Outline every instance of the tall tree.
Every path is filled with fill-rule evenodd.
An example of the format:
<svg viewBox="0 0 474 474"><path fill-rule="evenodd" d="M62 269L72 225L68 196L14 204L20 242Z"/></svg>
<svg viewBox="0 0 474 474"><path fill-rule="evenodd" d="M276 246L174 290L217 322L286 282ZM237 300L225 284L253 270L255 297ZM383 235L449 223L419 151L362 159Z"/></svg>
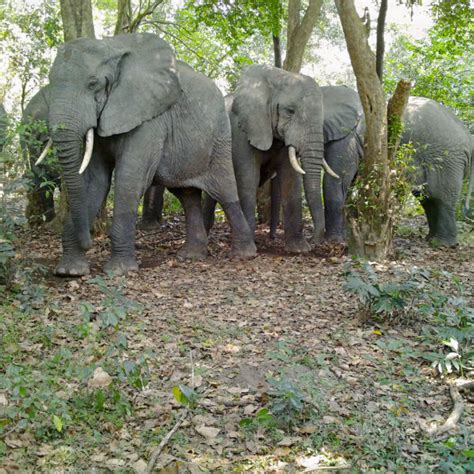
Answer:
<svg viewBox="0 0 474 474"><path fill-rule="evenodd" d="M321 7L324 0L309 0L308 7L304 10L301 4L301 0L289 0L288 5L287 43L287 49L283 69L293 72L299 72L301 68L303 59L304 52L312 32L321 14Z"/></svg>
<svg viewBox="0 0 474 474"><path fill-rule="evenodd" d="M95 38L95 34L93 21L91 0L60 0L61 14L63 22L64 38L65 42L78 38L83 37Z"/></svg>
<svg viewBox="0 0 474 474"><path fill-rule="evenodd" d="M347 45L348 50L365 116L366 124L364 160L360 167L359 182L357 194L349 220L352 232L350 245L351 252L363 257L373 259L383 259L388 257L392 250L393 220L393 198L391 182L391 162L388 151L388 143L391 147L390 157L395 155L397 140L388 136L387 125L387 112L383 89L376 68L376 58L370 48L364 27L356 11L353 0L335 0ZM394 97L392 109L398 116L397 122L400 124L410 87L406 84L397 89L400 97ZM400 127L393 127L394 135L401 133Z"/></svg>
<svg viewBox="0 0 474 474"><path fill-rule="evenodd" d="M118 0L117 7L117 20L115 26L114 35L126 33L132 33L137 31L144 20L154 14L156 10L165 0L151 0L141 1L136 9L133 9L132 4L132 0Z"/></svg>

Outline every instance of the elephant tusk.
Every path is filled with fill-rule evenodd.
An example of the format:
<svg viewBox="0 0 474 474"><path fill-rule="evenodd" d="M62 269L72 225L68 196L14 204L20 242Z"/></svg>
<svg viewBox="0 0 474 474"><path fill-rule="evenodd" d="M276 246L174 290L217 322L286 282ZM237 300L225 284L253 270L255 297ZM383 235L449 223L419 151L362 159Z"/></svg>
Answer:
<svg viewBox="0 0 474 474"><path fill-rule="evenodd" d="M94 132L93 128L92 128L87 131L86 138L86 143L83 161L79 170L79 174L82 174L85 170L89 164L91 159L92 155L94 140Z"/></svg>
<svg viewBox="0 0 474 474"><path fill-rule="evenodd" d="M331 176L337 179L341 178L330 168L330 167L324 158L323 157L322 163L324 170Z"/></svg>
<svg viewBox="0 0 474 474"><path fill-rule="evenodd" d="M294 147L293 146L289 146L288 150L290 163L295 171L300 174L304 175L305 171L303 170L298 162L296 155L296 151Z"/></svg>
<svg viewBox="0 0 474 474"><path fill-rule="evenodd" d="M43 151L35 163L35 166L37 166L43 161L51 147L52 147L53 142L51 138L49 138L47 143Z"/></svg>

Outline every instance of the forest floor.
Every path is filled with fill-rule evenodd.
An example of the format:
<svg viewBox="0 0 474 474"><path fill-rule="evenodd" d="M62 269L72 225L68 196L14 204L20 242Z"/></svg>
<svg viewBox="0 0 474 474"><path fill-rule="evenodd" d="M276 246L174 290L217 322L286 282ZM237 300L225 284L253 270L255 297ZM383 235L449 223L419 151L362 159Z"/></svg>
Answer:
<svg viewBox="0 0 474 474"><path fill-rule="evenodd" d="M17 260L25 268L17 274L16 292L0 305L0 414L0 472L145 472L152 453L181 417L185 419L163 449L156 463L156 472L394 472L474 472L473 392L463 392L464 410L455 428L444 434L429 436L425 426L443 424L453 408L448 382L460 374L441 378L430 362L438 357L442 368L451 349L441 341L454 335L459 344L456 359L467 364L472 345L474 250L471 233L457 249L431 249L420 236L426 231L422 217L408 220L396 240L396 260L371 266L380 281L398 281L402 276L417 285L417 294L406 301L402 292L387 299L389 304L405 303L408 307L377 317L360 308L356 297L343 288L349 272L355 277L358 266L340 247L322 247L305 256L285 256L281 239L270 243L265 228L258 228L258 257L245 261L229 258L229 231L226 224L217 224L210 239L210 257L203 261L180 261L174 257L185 236L182 220L172 217L160 231L139 232L137 247L141 270L124 278L105 276L100 270L110 251L106 237L97 238L90 254L92 275L79 279L61 279L50 274L60 254L60 238L48 232L20 231ZM416 266L419 273L405 273Z"/></svg>

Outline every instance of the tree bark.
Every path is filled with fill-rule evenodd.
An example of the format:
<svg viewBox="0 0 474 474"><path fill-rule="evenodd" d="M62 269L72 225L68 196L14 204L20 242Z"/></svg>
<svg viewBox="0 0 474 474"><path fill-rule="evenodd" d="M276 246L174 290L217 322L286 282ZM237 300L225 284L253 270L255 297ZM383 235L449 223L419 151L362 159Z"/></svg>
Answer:
<svg viewBox="0 0 474 474"><path fill-rule="evenodd" d="M130 29L132 21L132 13L131 0L118 0L117 9L117 19L114 32L114 35L124 34L125 33L130 32Z"/></svg>
<svg viewBox="0 0 474 474"><path fill-rule="evenodd" d="M351 213L349 220L352 233L349 245L350 252L369 259L386 259L392 251L393 219L391 205L392 198L390 178L390 166L387 147L387 112L382 85L377 75L375 57L369 46L363 25L356 11L353 0L335 0L357 84L358 90L365 115L366 124L365 145L365 156L360 168L356 198L350 209Z"/></svg>
<svg viewBox="0 0 474 474"><path fill-rule="evenodd" d="M384 38L384 34L388 4L387 0L381 0L380 8L378 17L377 26L377 32L376 55L376 71L380 81L383 82L383 71L384 51L385 47Z"/></svg>
<svg viewBox="0 0 474 474"><path fill-rule="evenodd" d="M66 42L77 38L84 37L95 38L95 34L93 21L91 0L60 0L61 14L63 23L64 41Z"/></svg>
<svg viewBox="0 0 474 474"><path fill-rule="evenodd" d="M276 35L272 36L273 41L274 53L274 66L280 68L282 67L282 60L281 51L280 36L274 36Z"/></svg>
<svg viewBox="0 0 474 474"><path fill-rule="evenodd" d="M293 72L299 72L301 68L305 49L317 20L319 19L323 0L309 0L309 4L302 18L300 14L301 8L301 0L289 0L288 9L287 52L283 67L286 70Z"/></svg>

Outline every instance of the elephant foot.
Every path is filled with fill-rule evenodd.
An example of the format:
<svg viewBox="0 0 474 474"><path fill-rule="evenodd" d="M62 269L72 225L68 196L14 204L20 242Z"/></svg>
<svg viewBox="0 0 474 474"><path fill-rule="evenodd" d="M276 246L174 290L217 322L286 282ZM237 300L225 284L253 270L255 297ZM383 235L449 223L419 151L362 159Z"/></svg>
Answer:
<svg viewBox="0 0 474 474"><path fill-rule="evenodd" d="M90 270L89 265L85 256L72 256L64 255L56 267L54 272L57 276L68 277L78 277L90 274Z"/></svg>
<svg viewBox="0 0 474 474"><path fill-rule="evenodd" d="M332 235L327 235L325 236L325 240L330 243L344 243L345 241L344 237L338 234L330 234Z"/></svg>
<svg viewBox="0 0 474 474"><path fill-rule="evenodd" d="M124 257L112 256L109 261L105 264L104 269L105 272L115 275L124 275L130 272L138 271L138 264L136 260L133 256Z"/></svg>
<svg viewBox="0 0 474 474"><path fill-rule="evenodd" d="M302 236L297 238L287 239L285 242L285 250L290 253L298 254L307 253L311 250L310 246L305 239Z"/></svg>
<svg viewBox="0 0 474 474"><path fill-rule="evenodd" d="M252 241L248 242L232 242L231 256L239 258L251 258L257 256L257 249L255 243Z"/></svg>
<svg viewBox="0 0 474 474"><path fill-rule="evenodd" d="M155 219L150 220L146 219L146 220L142 219L137 225L138 229L143 230L159 230L161 227L161 223L159 220Z"/></svg>
<svg viewBox="0 0 474 474"><path fill-rule="evenodd" d="M190 244L186 243L177 251L177 258L185 260L185 259L198 260L204 259L208 257L209 253L208 254L207 244Z"/></svg>
<svg viewBox="0 0 474 474"><path fill-rule="evenodd" d="M456 238L449 238L432 236L428 236L427 239L431 247L436 248L443 247L454 248L458 246L458 243Z"/></svg>

